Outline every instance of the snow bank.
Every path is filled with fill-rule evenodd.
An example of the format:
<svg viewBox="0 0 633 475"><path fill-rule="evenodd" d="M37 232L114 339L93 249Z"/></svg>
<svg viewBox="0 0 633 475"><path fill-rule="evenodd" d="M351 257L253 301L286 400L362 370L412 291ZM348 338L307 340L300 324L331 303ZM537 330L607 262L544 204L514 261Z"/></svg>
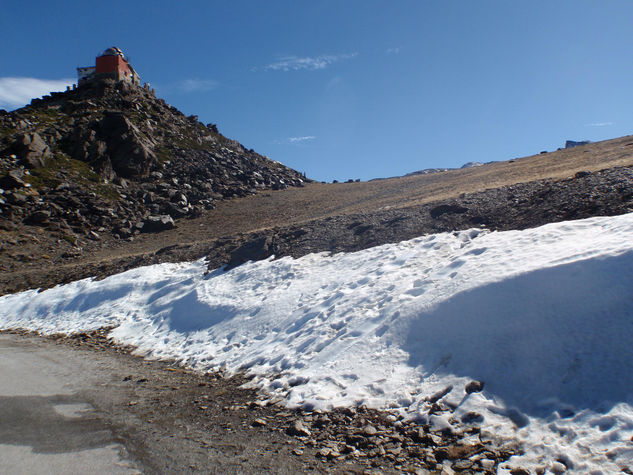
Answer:
<svg viewBox="0 0 633 475"><path fill-rule="evenodd" d="M0 297L0 328L28 328L48 332L76 332L114 324L113 336L120 342L137 346L140 353L157 358L173 358L198 369L248 370L257 376L252 383L271 394L284 397L289 405L322 408L359 404L396 409L439 426L449 423L446 416L428 416L428 396L448 386L454 387L445 400L457 407L451 416L459 419L471 410L483 415L483 432L520 440L528 450L524 456L513 458L513 463L536 468L560 457L577 472L612 473L633 461L633 213L629 215L554 224L531 230L493 233L477 230L434 235L348 254L314 254L295 260L290 258L249 263L225 273L219 270L204 276L205 262L158 265L137 269L99 281L83 280L38 293L34 291ZM485 392L466 395L464 385L474 378L485 382Z"/></svg>

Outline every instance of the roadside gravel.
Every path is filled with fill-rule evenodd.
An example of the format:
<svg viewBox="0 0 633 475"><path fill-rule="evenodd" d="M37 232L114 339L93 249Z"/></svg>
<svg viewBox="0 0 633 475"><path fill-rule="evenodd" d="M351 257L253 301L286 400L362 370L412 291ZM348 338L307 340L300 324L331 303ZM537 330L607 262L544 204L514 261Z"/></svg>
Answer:
<svg viewBox="0 0 633 475"><path fill-rule="evenodd" d="M111 467L126 473L338 473L450 473L455 470L494 474L498 465L520 450L515 445L501 445L479 432L477 414L448 432L431 432L428 427L405 421L393 414L360 407L335 410L327 413L289 410L282 405L242 386L249 381L243 376L225 377L220 374L205 374L193 372L166 361L149 361L132 355L129 348L116 347L107 337L108 329L69 336L59 335L46 337L26 332L0 332L0 349L6 358L15 357L37 386L37 404L19 391L0 398L0 412L14 407L12 418L0 418L0 456L4 447L23 446L32 453L16 463L14 452L7 453L17 465L60 462L51 455L65 455L65 464L75 472L88 471L97 461L78 456L89 450L105 450L104 463L114 456L108 450L118 447L118 460ZM5 388L17 384L12 377L10 362L6 359L0 367L0 380ZM436 413L450 412L451 408L443 404L439 393L428 400ZM42 431L41 415L49 415L56 430ZM84 408L78 415L59 409L70 404Z"/></svg>

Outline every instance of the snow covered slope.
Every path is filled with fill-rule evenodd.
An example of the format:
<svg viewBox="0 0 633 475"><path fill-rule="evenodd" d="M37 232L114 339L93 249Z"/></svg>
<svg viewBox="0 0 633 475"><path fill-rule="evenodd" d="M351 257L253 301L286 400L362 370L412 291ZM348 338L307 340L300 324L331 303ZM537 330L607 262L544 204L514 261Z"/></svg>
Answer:
<svg viewBox="0 0 633 475"><path fill-rule="evenodd" d="M527 454L515 460L523 466L542 467L559 458L576 472L615 473L633 460L633 214L621 216L552 224L531 230L491 233L479 230L434 235L348 254L321 254L248 263L225 273L218 270L204 276L205 262L157 265L133 270L100 281L84 280L41 292L31 291L0 297L0 328L28 328L48 332L75 332L116 324L112 336L122 343L137 346L140 353L157 358L174 358L199 369L247 370L257 375L252 383L274 396L283 396L289 405L324 408L355 404L398 409L408 417L424 419L438 428L452 423L447 415L428 415L427 396L452 386L444 401L457 408L449 416L458 420L472 410L483 415L482 430L492 436L515 438L524 444ZM465 394L465 385L473 379L485 382L484 392Z"/></svg>

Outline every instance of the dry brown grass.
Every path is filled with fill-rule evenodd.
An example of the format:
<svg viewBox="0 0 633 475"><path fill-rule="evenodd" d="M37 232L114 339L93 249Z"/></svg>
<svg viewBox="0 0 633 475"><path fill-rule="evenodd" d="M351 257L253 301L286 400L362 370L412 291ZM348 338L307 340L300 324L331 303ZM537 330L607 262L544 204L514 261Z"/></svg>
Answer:
<svg viewBox="0 0 633 475"><path fill-rule="evenodd" d="M290 189L223 203L218 208L216 215L234 216L236 223L265 227L299 222L339 214L366 213L387 208L408 207L458 196L462 193L471 193L513 184L529 182L549 178L557 180L571 177L578 171L595 171L620 166L633 166L633 135L622 138L594 143L579 147L466 169L462 169L426 175L420 175L358 183L325 184L315 183L299 189ZM213 216L209 216L211 225L214 221Z"/></svg>

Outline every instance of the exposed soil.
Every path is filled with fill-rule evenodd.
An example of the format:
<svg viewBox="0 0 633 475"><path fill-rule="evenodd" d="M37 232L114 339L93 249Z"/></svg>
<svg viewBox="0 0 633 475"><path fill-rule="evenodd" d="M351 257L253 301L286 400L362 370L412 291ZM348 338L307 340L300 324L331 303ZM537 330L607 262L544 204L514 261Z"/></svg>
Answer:
<svg viewBox="0 0 633 475"><path fill-rule="evenodd" d="M602 215L622 214L633 210L633 170L630 166L609 168L601 171L581 170L566 178L548 178L524 182L513 181L531 176L502 174L496 177L496 187L481 191L467 192L494 175L488 169L511 167L507 162L463 170L365 183L335 184L312 184L300 189L291 189L222 202L216 210L209 211L197 218L180 220L176 229L154 234L143 234L132 240L123 241L106 236L99 242L87 241L80 247L54 240L42 228L25 226L0 231L4 237L4 248L0 255L0 294L31 288L43 288L91 276L102 277L138 266L169 261L175 262L207 257L212 269L227 264L238 265L246 260L288 255L299 257L311 252L332 251L355 251L382 244L404 240L429 233L459 230L474 227L486 227L492 230L524 229L552 222ZM538 155L532 159L537 164L543 159ZM441 187L443 192L435 194L436 187Z"/></svg>

